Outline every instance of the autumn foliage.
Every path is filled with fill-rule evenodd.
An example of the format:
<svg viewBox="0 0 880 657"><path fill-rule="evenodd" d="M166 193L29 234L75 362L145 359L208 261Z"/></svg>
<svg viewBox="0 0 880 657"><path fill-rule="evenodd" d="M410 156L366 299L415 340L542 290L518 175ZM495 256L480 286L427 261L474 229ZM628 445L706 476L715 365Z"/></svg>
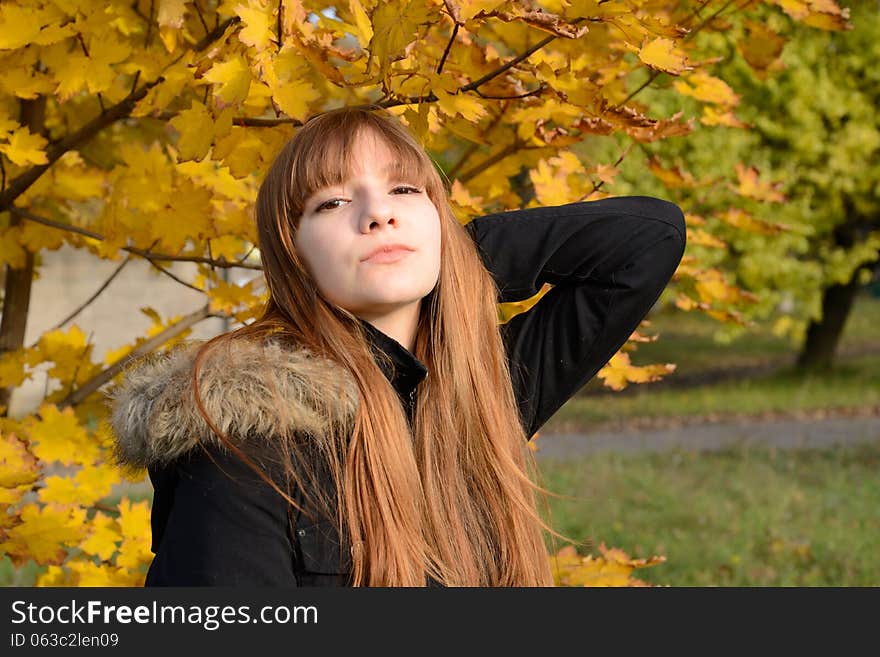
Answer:
<svg viewBox="0 0 880 657"><path fill-rule="evenodd" d="M750 128L735 115L741 97L713 69L735 43L735 56L763 75L776 70L787 30L797 23L818 30L848 30L848 12L830 0L598 0L501 1L497 0L222 0L17 0L0 4L0 259L6 268L0 346L0 505L0 548L16 566L31 560L44 567L38 585L140 585L150 560L148 504L109 496L124 475L110 461L105 389L133 359L184 339L198 322L212 316L251 321L265 300L252 217L256 186L280 147L309 116L339 105L372 104L388 108L412 129L442 168L460 221L495 210L602 198L616 181L631 148L706 131L738 131ZM154 327L119 350L98 355L74 316L29 345L23 344L30 285L39 272L39 254L65 245L123 265L134 259L146 259L155 269L202 294L205 302L183 317L165 317L145 306ZM707 217L688 213L689 243L700 247L685 257L674 279L671 301L680 309L707 312L723 322L742 322L741 309L757 300L714 264L729 244L715 234ZM688 186L731 189L733 201L714 218L745 234L778 235L788 227L742 210L736 198L771 203L780 200L775 185L747 162L738 162L725 178L702 179L656 157L644 172L669 190L669 198ZM659 563L603 549L601 558L559 553L557 582L572 585L630 583L631 569ZM657 338L639 330L598 375L612 389L656 379L674 370L674 364L633 365L629 355L638 342ZM53 390L22 418L8 415L11 391L46 365ZM643 102L643 90L695 100L698 111L663 116L659 101ZM197 263L198 275L184 282L166 269L175 260ZM531 301L500 306L500 322L538 302L546 289ZM247 276L237 283L222 276L230 268Z"/></svg>

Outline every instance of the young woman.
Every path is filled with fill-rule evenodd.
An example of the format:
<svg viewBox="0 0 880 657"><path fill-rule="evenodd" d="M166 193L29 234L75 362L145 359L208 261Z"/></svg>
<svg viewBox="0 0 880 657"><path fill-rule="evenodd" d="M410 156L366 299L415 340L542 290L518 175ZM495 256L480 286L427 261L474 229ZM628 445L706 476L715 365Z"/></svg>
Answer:
<svg viewBox="0 0 880 657"><path fill-rule="evenodd" d="M677 268L686 244L684 216L676 204L650 197L634 196L489 214L462 225L453 215L441 177L426 152L394 116L385 111L342 108L310 119L278 155L259 191L256 212L258 241L270 298L261 316L249 325L203 342L190 342L137 362L111 394L119 462L148 469L155 491L152 512L154 554L145 585L545 586L553 583L543 530L553 532L538 511L537 469L526 441L619 350L654 304ZM531 298L547 281L555 286L530 310L499 326L496 303Z"/></svg>

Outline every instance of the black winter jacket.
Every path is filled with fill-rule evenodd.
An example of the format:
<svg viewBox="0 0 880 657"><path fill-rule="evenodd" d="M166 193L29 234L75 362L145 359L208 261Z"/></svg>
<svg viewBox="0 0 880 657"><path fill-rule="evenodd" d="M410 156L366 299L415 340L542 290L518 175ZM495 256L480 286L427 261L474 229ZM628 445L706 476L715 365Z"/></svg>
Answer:
<svg viewBox="0 0 880 657"><path fill-rule="evenodd" d="M500 302L520 301L535 295L546 281L554 286L535 306L501 326L525 433L531 436L616 353L653 306L680 263L687 242L684 216L676 204L648 196L630 196L496 213L478 217L466 225L500 291ZM147 468L154 490L151 524L154 558L146 578L146 586L315 586L349 584L350 555L339 549L338 535L328 520L316 522L295 510L241 461L221 448L196 411L188 387L192 344L138 362L111 394L117 453L120 461ZM354 416L358 392L339 369L278 344L264 347L239 346L222 358L209 360L199 377L207 409L223 431L248 443L267 439L278 422L254 364L262 357L273 364L274 383L290 403L292 427L309 431L321 430L322 414L313 412L317 406L345 418ZM411 415L419 385L428 373L425 365L399 343L364 321L373 349L390 354L393 366L383 368ZM261 463L271 472L273 463Z"/></svg>

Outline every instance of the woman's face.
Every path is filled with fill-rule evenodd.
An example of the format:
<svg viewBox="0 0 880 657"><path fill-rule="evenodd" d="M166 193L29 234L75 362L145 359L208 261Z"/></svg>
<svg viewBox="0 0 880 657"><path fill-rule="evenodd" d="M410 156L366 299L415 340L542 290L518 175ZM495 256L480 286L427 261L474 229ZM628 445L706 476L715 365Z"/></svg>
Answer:
<svg viewBox="0 0 880 657"><path fill-rule="evenodd" d="M296 236L297 250L323 295L331 302L368 321L417 316L421 300L436 286L440 269L440 221L438 211L424 189L405 179L398 179L386 166L393 163L393 155L386 145L368 131L358 137L353 147L353 168L349 178L338 185L319 189L307 198ZM378 247L400 243L413 250L389 254L386 258L365 259Z"/></svg>

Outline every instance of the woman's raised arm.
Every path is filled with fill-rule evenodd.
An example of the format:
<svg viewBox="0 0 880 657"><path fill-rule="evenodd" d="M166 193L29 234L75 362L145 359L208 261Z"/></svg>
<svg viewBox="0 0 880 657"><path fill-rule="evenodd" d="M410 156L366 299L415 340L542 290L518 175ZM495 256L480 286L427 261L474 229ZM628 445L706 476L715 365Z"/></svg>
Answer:
<svg viewBox="0 0 880 657"><path fill-rule="evenodd" d="M648 196L628 196L495 213L479 217L465 225L481 252L482 260L498 285L500 302L520 301L537 294L544 283L555 285L532 309L514 317L501 327L522 419L528 436L532 436L561 406L602 368L626 341L657 300L679 265L687 242L684 215L676 204Z"/></svg>

